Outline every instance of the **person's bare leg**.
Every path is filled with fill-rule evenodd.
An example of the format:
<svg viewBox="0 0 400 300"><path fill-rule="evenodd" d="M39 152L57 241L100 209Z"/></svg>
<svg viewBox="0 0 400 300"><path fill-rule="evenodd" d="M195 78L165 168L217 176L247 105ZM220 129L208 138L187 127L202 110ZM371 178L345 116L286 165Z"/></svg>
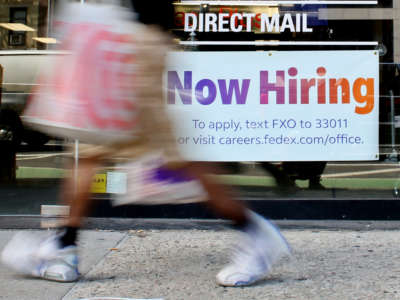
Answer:
<svg viewBox="0 0 400 300"><path fill-rule="evenodd" d="M95 170L99 163L99 159L84 159L79 162L78 175L78 185L75 187L74 177L70 176L64 179L61 194L62 199L65 204L70 206L70 215L67 219L67 222L56 232L51 235L40 238L17 236L14 242L10 244L10 249L6 254L1 255L3 262L8 263L10 267L24 274L31 275L49 280L53 280L61 282L70 282L78 280L80 276L78 269L78 252L76 243L79 230L82 224L83 218L87 216L93 202L90 196L90 187ZM14 250L22 247L28 248L30 252L25 251L20 253Z"/></svg>
<svg viewBox="0 0 400 300"><path fill-rule="evenodd" d="M90 195L90 189L92 181L99 163L97 159L92 158L90 159L83 159L79 161L77 176L78 176L76 185L74 175L66 178L62 187L62 202L70 207L70 214L66 222L66 226L79 228L82 224L83 218L87 216L91 208L93 201Z"/></svg>
<svg viewBox="0 0 400 300"><path fill-rule="evenodd" d="M198 163L195 162L187 164L186 169L189 175L201 181L209 196L208 206L221 216L232 220L242 232L244 240L239 240L232 257L231 263L226 266L216 275L217 283L223 286L245 286L250 285L266 277L271 272L271 267L277 263L284 255L290 255L290 249L285 239L280 233L278 228L261 216L247 209L245 205L238 200L234 200L233 196L230 190L223 185L213 181L208 175L211 174L219 173L216 168L206 163Z"/></svg>
<svg viewBox="0 0 400 300"><path fill-rule="evenodd" d="M248 222L248 217L246 213L247 209L243 202L234 199L233 191L225 186L215 181L209 177L209 174L219 173L217 168L207 163L190 162L186 166L186 170L190 176L199 179L209 196L206 205L221 217L232 220L236 225L244 225Z"/></svg>

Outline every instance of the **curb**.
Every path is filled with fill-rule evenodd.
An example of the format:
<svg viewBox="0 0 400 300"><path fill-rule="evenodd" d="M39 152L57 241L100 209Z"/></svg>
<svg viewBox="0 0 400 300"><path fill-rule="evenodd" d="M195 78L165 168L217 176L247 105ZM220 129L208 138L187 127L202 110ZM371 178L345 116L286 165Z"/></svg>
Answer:
<svg viewBox="0 0 400 300"><path fill-rule="evenodd" d="M88 230L106 230L117 231L140 230L210 230L215 231L232 230L230 221L219 219L169 219L117 218L88 218L84 224L83 229ZM372 221L326 220L273 220L282 230L327 230L336 231L343 230L362 231L385 230L400 230L400 221ZM42 224L56 224L63 220L62 218L56 218L36 216L30 216L11 215L7 216L0 216L0 230L27 230L48 229L54 226L47 227Z"/></svg>

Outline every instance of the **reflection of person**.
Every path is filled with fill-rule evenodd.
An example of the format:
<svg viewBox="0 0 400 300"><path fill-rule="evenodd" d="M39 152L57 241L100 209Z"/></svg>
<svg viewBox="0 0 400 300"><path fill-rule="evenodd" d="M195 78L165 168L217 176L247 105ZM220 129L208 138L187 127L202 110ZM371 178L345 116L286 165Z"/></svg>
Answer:
<svg viewBox="0 0 400 300"><path fill-rule="evenodd" d="M295 191L296 190L296 186L294 180L291 179L285 171L280 168L280 167L269 162L260 162L261 167L266 171L270 173L275 179L278 186L280 192L285 193L290 193Z"/></svg>
<svg viewBox="0 0 400 300"><path fill-rule="evenodd" d="M97 167L101 166L112 157L136 157L150 150L161 149L168 160L166 167L180 173L196 178L201 182L209 197L206 203L211 209L221 216L232 220L236 228L242 231L243 240L236 249L232 262L217 275L217 282L222 285L229 286L249 285L265 277L270 271L272 266L283 256L289 254L289 246L277 228L265 219L246 208L242 202L234 201L230 192L223 186L211 180L207 174L214 173L215 169L206 163L184 162L180 159L168 119L165 114L162 99L161 81L163 68L163 58L168 45L167 36L157 25L165 25L163 21L173 5L165 1L161 2L169 5L164 9L158 7L158 13L147 10L146 1L137 0L133 3L139 15L139 20L148 25L143 32L135 34L135 39L138 43L137 61L138 69L137 87L140 136L134 140L111 146L84 146L80 154L78 173L79 182L75 190L73 178L65 179L63 191L63 198L70 207L70 215L65 226L56 234L40 243L39 248L29 255L25 254L24 259L18 259L18 239L14 240L4 249L2 258L4 263L19 271L50 280L65 281L75 281L79 278L76 242L79 228L81 228L83 217L88 215L93 202L90 196L90 186Z"/></svg>
<svg viewBox="0 0 400 300"><path fill-rule="evenodd" d="M298 188L295 182L296 179L305 180L309 180L309 189L326 189L321 183L321 174L324 172L327 162L321 161L293 161L283 162L278 165L268 162L263 161L258 163L261 168L271 174L275 180L280 192L284 194L295 192ZM231 173L240 173L240 167L238 162L223 163Z"/></svg>
<svg viewBox="0 0 400 300"><path fill-rule="evenodd" d="M294 180L290 178L289 174L286 173L280 166L273 163L264 161L257 162L257 164L265 171L271 174L274 178L276 182L279 193L286 194L294 192L297 190ZM228 162L224 164L226 169L232 173L236 174L240 174L240 167L239 162Z"/></svg>
<svg viewBox="0 0 400 300"><path fill-rule="evenodd" d="M309 180L309 189L322 189L326 188L321 184L321 174L323 173L326 166L327 162L321 161L312 161L314 162L306 161L302 161L300 162L284 162L282 165L282 169L288 176L294 180L296 179L305 180Z"/></svg>

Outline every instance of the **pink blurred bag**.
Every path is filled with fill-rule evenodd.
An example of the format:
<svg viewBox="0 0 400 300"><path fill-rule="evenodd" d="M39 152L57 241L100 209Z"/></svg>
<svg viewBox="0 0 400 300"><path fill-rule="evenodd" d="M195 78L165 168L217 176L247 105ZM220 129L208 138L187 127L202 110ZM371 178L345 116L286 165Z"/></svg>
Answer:
<svg viewBox="0 0 400 300"><path fill-rule="evenodd" d="M135 86L136 66L134 34L143 28L138 22L133 21L133 15L119 6L114 5L70 3L64 7L58 18L59 35L62 43L60 48L69 51L49 56L48 68L41 72L38 82L38 87L29 101L23 116L24 123L53 136L75 139L92 144L107 144L133 138L137 123L137 107L135 103Z"/></svg>

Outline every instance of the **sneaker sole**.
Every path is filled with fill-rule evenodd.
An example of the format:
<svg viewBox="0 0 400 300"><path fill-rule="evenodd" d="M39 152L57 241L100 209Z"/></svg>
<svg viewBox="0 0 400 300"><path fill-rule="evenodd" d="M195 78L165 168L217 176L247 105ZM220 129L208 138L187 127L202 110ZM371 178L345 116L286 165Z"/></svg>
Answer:
<svg viewBox="0 0 400 300"><path fill-rule="evenodd" d="M265 274L267 275L261 277L255 278L251 281L245 282L239 282L232 284L220 282L217 278L217 284L221 286L228 287L241 287L250 286L255 284L266 279L268 276L268 274Z"/></svg>
<svg viewBox="0 0 400 300"><path fill-rule="evenodd" d="M79 280L80 276L79 276L75 279L66 280L59 278L55 276L47 275L46 274L38 277L46 280L63 283L68 283L75 282Z"/></svg>

